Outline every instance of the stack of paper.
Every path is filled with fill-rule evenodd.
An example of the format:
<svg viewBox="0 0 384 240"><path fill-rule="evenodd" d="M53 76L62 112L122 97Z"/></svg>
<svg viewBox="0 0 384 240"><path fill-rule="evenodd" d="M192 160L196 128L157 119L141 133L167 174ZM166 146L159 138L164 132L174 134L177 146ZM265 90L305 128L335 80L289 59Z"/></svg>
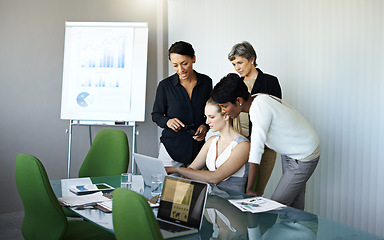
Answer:
<svg viewBox="0 0 384 240"><path fill-rule="evenodd" d="M110 199L106 197L103 196L102 192L96 192L96 193L84 195L76 196L70 196L62 197L58 198L59 202L65 206L71 206L69 207L76 206L82 206L95 204L99 202L108 201L110 201Z"/></svg>
<svg viewBox="0 0 384 240"><path fill-rule="evenodd" d="M241 211L246 212L257 213L269 211L277 209L284 207L286 207L286 205L284 205L275 201L266 198L260 197L252 197L252 198L228 200L229 202L241 210Z"/></svg>
<svg viewBox="0 0 384 240"><path fill-rule="evenodd" d="M108 200L110 201L105 201L97 203L97 206L96 207L100 210L104 212L108 213L112 212L112 200Z"/></svg>

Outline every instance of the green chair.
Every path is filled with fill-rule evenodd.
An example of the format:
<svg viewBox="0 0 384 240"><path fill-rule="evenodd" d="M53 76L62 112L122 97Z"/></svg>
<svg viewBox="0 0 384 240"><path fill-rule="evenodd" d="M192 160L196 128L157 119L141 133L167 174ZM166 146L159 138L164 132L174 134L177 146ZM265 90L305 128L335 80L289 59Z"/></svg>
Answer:
<svg viewBox="0 0 384 240"><path fill-rule="evenodd" d="M127 171L129 163L129 149L127 137L124 131L119 130L115 129L102 129L96 135L92 145L81 166L79 170L78 177L93 177L106 176L119 175ZM67 217L80 217L64 207L63 210Z"/></svg>
<svg viewBox="0 0 384 240"><path fill-rule="evenodd" d="M127 172L129 161L129 150L127 137L124 131L113 129L103 129L97 133L92 145L80 168L78 175L80 177L93 177L104 176L119 175L122 173Z"/></svg>
<svg viewBox="0 0 384 240"><path fill-rule="evenodd" d="M159 226L151 208L143 196L133 191L126 189L118 188L113 191L113 206L112 213L115 236L117 240L132 239L163 239Z"/></svg>
<svg viewBox="0 0 384 240"><path fill-rule="evenodd" d="M22 235L27 240L62 240L66 239L70 240L79 239L83 240L88 239L98 239L102 240L111 239L115 239L113 234L89 222L78 220L68 221L53 191L44 167L40 161L33 156L25 154L19 154L16 158L16 185L24 207L24 217L22 225Z"/></svg>

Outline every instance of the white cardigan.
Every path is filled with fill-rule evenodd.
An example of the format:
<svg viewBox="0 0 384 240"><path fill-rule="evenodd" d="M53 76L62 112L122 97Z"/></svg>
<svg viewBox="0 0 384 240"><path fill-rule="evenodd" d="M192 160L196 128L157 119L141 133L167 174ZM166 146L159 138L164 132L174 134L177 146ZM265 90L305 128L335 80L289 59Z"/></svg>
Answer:
<svg viewBox="0 0 384 240"><path fill-rule="evenodd" d="M278 153L298 160L306 158L314 152L319 145L319 140L315 131L307 121L293 108L281 100L270 96L266 94L259 94L253 101L249 110L250 120L252 123L251 144L249 160L250 163L260 164L261 158L264 151L264 144Z"/></svg>

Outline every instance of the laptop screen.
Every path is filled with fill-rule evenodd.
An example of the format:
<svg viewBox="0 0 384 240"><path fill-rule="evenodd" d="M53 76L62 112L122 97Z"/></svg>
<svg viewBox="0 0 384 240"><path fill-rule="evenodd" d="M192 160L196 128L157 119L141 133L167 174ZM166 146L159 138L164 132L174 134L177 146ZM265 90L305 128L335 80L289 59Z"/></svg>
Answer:
<svg viewBox="0 0 384 240"><path fill-rule="evenodd" d="M200 229L204 209L207 195L208 184L191 180L166 176L164 180L164 184L157 217L161 219L180 224L188 227Z"/></svg>

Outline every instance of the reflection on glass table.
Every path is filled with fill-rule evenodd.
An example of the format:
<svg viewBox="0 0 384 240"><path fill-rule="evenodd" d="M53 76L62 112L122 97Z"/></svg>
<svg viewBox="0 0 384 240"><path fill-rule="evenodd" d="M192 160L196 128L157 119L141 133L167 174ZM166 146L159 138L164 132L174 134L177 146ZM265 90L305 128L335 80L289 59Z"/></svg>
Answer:
<svg viewBox="0 0 384 240"><path fill-rule="evenodd" d="M328 239L349 240L368 239L377 240L381 238L346 225L303 211L288 207L278 210L255 214L242 212L230 203L227 199L237 199L246 198L246 195L229 189L225 189L212 186L207 200L202 227L198 234L181 237L174 239L261 239L265 240L270 239ZM105 213L97 209L90 208L81 210L71 209L78 215L112 232L113 232L112 213ZM151 191L150 186L145 186L140 175L133 175L132 189L151 199ZM106 183L114 187L120 187L120 175L115 176L101 177L91 177L92 183ZM67 186L62 186L62 181L58 180L52 180L51 184L57 197L61 197ZM157 213L157 208L153 208L155 216Z"/></svg>

